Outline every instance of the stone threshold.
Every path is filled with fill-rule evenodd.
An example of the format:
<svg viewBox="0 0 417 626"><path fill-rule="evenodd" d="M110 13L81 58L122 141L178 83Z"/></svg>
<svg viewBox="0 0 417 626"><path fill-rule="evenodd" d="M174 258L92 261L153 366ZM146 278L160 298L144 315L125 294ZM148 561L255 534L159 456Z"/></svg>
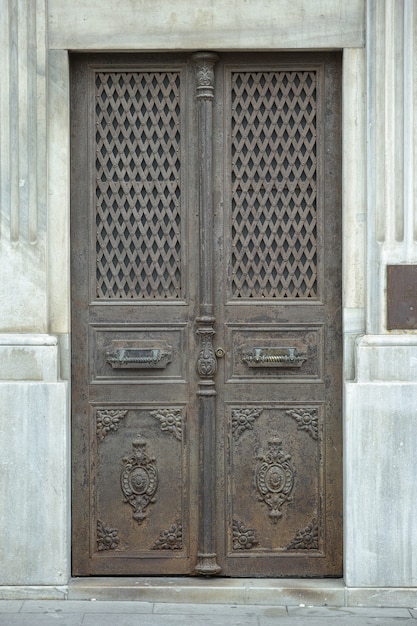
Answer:
<svg viewBox="0 0 417 626"><path fill-rule="evenodd" d="M55 599L113 601L120 600L158 603L169 602L182 603L299 606L403 607L408 608L417 606L417 588L347 587L342 579L253 579L156 577L138 578L128 577L72 578L67 586L0 586L0 599Z"/></svg>

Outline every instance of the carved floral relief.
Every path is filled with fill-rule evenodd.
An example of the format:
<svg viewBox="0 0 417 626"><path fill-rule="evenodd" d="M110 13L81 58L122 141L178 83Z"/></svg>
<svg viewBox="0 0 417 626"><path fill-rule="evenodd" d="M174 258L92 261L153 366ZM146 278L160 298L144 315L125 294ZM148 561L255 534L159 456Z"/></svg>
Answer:
<svg viewBox="0 0 417 626"><path fill-rule="evenodd" d="M308 526L304 528L297 531L295 538L291 541L287 547L287 550L319 550L318 539L318 525L316 520L313 520Z"/></svg>
<svg viewBox="0 0 417 626"><path fill-rule="evenodd" d="M162 530L158 539L155 543L152 548L154 550L182 550L182 526L180 522L176 519L175 523L170 526L168 530Z"/></svg>
<svg viewBox="0 0 417 626"><path fill-rule="evenodd" d="M96 417L96 428L97 436L100 441L104 440L104 439L109 432L113 432L118 430L119 424L121 419L124 419L128 412L127 410L117 410L103 409L101 410L97 410Z"/></svg>
<svg viewBox="0 0 417 626"><path fill-rule="evenodd" d="M117 528L112 528L106 527L103 521L99 520L97 522L97 545L99 551L110 550L115 550L118 548L120 541Z"/></svg>
<svg viewBox="0 0 417 626"><path fill-rule="evenodd" d="M235 440L239 438L241 434L247 430L253 430L255 420L261 415L263 409L255 408L249 408L243 409L239 408L232 411L232 431L235 437Z"/></svg>
<svg viewBox="0 0 417 626"><path fill-rule="evenodd" d="M295 409L287 410L286 413L294 419L296 420L298 426L298 430L303 430L309 434L314 440L318 440L318 422L317 409L301 409Z"/></svg>
<svg viewBox="0 0 417 626"><path fill-rule="evenodd" d="M246 528L244 524L234 518L233 523L233 550L246 550L250 549L256 545L258 545L258 542L255 537L255 533L254 529Z"/></svg>
<svg viewBox="0 0 417 626"><path fill-rule="evenodd" d="M167 432L173 435L177 440L182 441L182 410L175 408L165 408L150 411L150 415L156 419L159 420L161 429L162 431Z"/></svg>

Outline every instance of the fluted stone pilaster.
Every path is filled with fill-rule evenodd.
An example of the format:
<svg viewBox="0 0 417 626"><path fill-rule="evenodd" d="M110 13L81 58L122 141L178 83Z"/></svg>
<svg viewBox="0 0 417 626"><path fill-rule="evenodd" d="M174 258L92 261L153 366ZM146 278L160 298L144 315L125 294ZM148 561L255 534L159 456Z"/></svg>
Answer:
<svg viewBox="0 0 417 626"><path fill-rule="evenodd" d="M0 263L3 275L0 287L0 325L2 330L44 332L47 328L46 247L47 164L46 153L46 126L47 122L46 87L46 0L0 0L1 51L2 59L2 87L0 91L0 165L1 195L0 218Z"/></svg>
<svg viewBox="0 0 417 626"><path fill-rule="evenodd" d="M415 97L417 79L415 67L417 50L417 7L414 0L367 0L367 118L368 140L367 171L368 238L367 243L367 334L386 332L386 264L417 263L417 189L415 171L417 144L417 133L415 121L417 117L417 101Z"/></svg>

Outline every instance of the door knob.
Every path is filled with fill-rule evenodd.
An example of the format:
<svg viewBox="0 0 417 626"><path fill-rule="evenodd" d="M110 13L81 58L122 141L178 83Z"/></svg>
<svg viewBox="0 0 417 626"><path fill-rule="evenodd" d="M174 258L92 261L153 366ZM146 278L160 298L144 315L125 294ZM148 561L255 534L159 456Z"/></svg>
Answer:
<svg viewBox="0 0 417 626"><path fill-rule="evenodd" d="M225 350L223 348L219 347L216 351L215 353L218 358L223 358L225 355Z"/></svg>

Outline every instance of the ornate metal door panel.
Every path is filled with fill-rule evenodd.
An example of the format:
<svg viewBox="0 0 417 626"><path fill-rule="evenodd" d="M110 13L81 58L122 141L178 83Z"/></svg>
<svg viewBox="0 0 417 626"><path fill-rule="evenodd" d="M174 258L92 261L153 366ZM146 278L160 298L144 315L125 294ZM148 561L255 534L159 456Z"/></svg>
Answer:
<svg viewBox="0 0 417 626"><path fill-rule="evenodd" d="M218 574L230 576L341 575L341 476L340 165L340 65L337 55L250 55L190 55L76 56L72 59L72 173L73 460L73 574Z"/></svg>
<svg viewBox="0 0 417 626"><path fill-rule="evenodd" d="M193 168L189 166L197 160L189 137L194 124L188 102L189 67L184 57L139 57L108 58L74 56L72 65L73 107L72 221L74 248L72 258L73 290L73 434L74 450L73 541L75 574L190 573L196 560L196 525L197 449L189 444L197 439L196 416L195 363L190 364L190 357L197 349L192 326L197 315L196 274L191 260L198 254L198 245L190 235L197 230Z"/></svg>
<svg viewBox="0 0 417 626"><path fill-rule="evenodd" d="M218 75L216 88L226 96L216 101L215 126L222 120L224 131L215 144L215 180L223 180L215 240L221 242L216 258L215 275L219 277L218 294L217 343L225 348L225 357L219 362L218 409L218 466L223 477L217 500L222 519L218 527L220 563L224 575L285 575L290 576L341 575L342 500L341 473L341 387L340 124L340 68L338 56L282 57L229 55Z"/></svg>

